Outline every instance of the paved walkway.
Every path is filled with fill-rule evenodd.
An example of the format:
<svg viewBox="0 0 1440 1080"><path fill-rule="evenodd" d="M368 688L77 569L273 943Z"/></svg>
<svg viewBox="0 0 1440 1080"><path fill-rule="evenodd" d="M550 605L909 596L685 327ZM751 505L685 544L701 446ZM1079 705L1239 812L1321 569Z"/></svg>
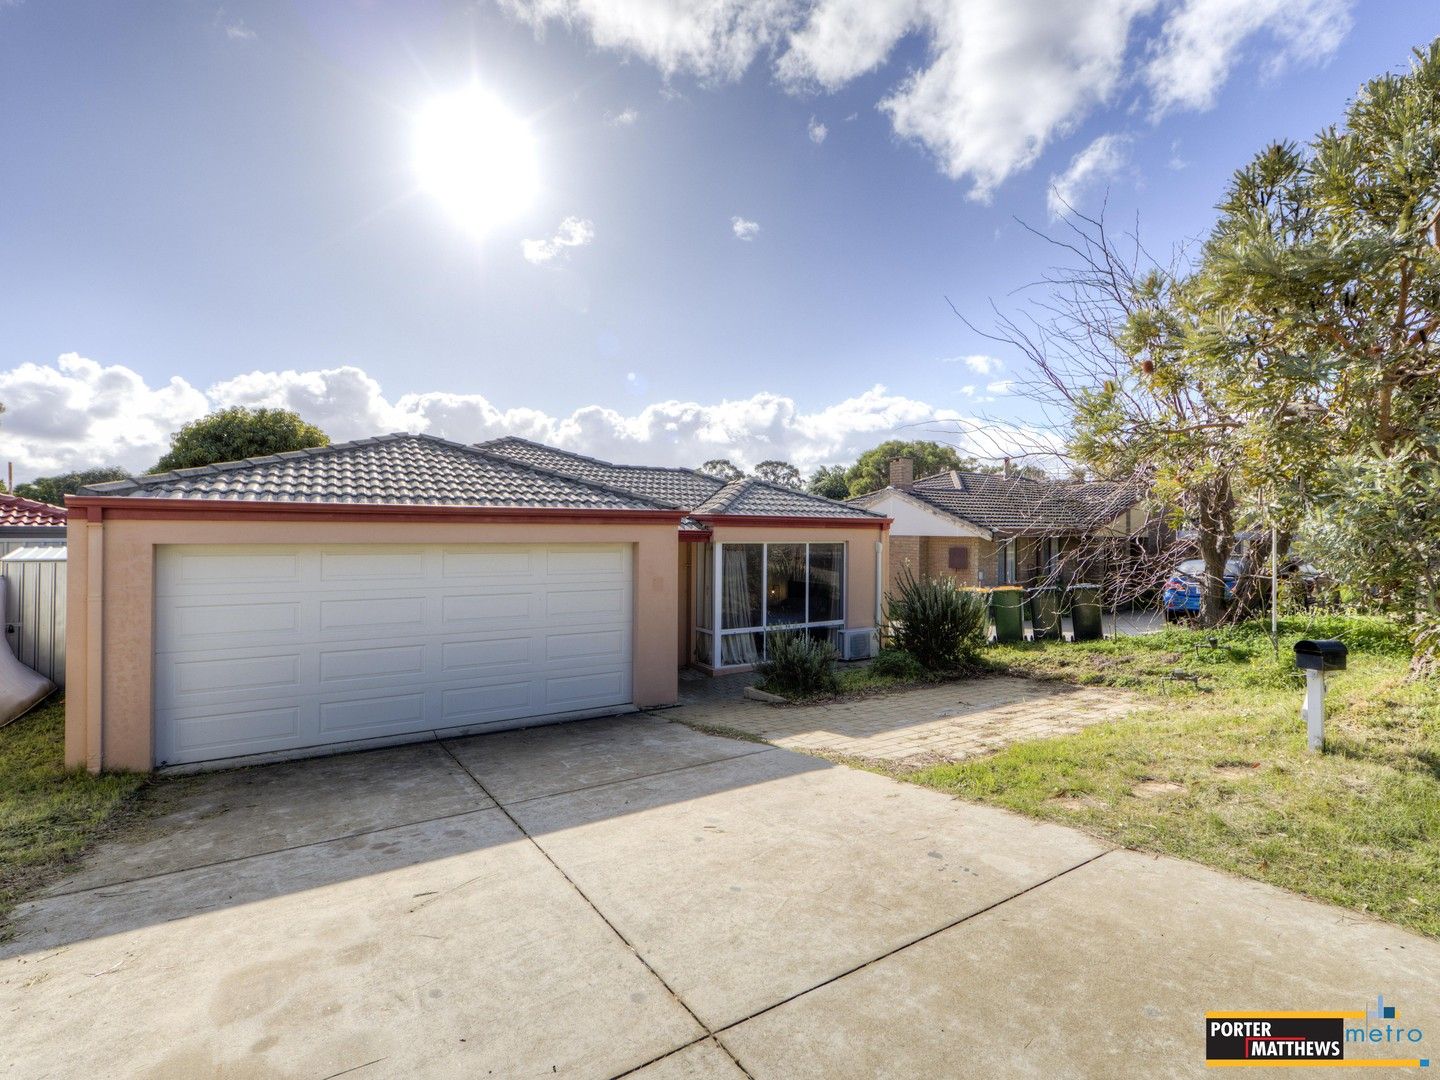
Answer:
<svg viewBox="0 0 1440 1080"><path fill-rule="evenodd" d="M991 677L814 706L774 706L741 698L748 677L726 677L705 688L684 684L681 707L672 714L678 721L739 731L787 749L885 762L911 769L989 754L1012 743L1069 734L1091 724L1121 718L1135 707L1136 698L1122 691L1008 677Z"/></svg>

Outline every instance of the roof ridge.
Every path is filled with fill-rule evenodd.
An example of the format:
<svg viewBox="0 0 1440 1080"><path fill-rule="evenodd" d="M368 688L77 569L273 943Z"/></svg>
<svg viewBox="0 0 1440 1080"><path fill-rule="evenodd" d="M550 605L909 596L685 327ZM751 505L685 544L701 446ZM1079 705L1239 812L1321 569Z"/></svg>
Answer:
<svg viewBox="0 0 1440 1080"><path fill-rule="evenodd" d="M847 500L837 500L807 491L802 488L792 487L752 475L741 478L745 481L749 481L786 494L797 495L808 500L845 507L849 505ZM867 516L884 517L865 508L861 508Z"/></svg>
<svg viewBox="0 0 1440 1080"><path fill-rule="evenodd" d="M622 489L587 478L579 477L527 462L522 462L493 451L483 449L478 445L451 443L447 440L438 440L460 448L490 461L583 486L612 495L647 503L660 510L682 510L685 509L635 492Z"/></svg>
<svg viewBox="0 0 1440 1080"><path fill-rule="evenodd" d="M724 514L749 490L760 488L778 492L791 497L797 496L809 502L817 502L845 510L853 517L886 517L861 506L854 506L848 501L836 500L755 476L742 476L728 482L708 500L694 511L703 516ZM716 499L720 500L713 506L706 505Z"/></svg>
<svg viewBox="0 0 1440 1080"><path fill-rule="evenodd" d="M610 461L532 440L520 436L508 435L494 438L474 445L478 447L486 447L498 442L518 442L533 447L609 468L651 471L671 473L682 473L723 484L718 478L694 468L683 466L672 466L629 464Z"/></svg>
<svg viewBox="0 0 1440 1080"><path fill-rule="evenodd" d="M63 508L57 507L52 504L22 496L17 495L11 492L0 492L0 500L4 500L8 504L22 504L40 509L46 509L63 514Z"/></svg>
<svg viewBox="0 0 1440 1080"><path fill-rule="evenodd" d="M403 438L421 438L457 446L465 445L422 433L394 432L387 434L367 437L319 446L250 457L189 468L170 470L160 473L134 475L124 480L84 486L77 494L102 493L131 487L142 488L181 478L235 471L240 468L305 457L318 457L361 446L394 441Z"/></svg>
<svg viewBox="0 0 1440 1080"><path fill-rule="evenodd" d="M509 468L527 471L666 510L677 508L643 495L520 461L476 446L424 432L394 432L322 446L253 457L187 469L173 470L82 488L79 494L103 494L134 489L139 490L182 478L223 473L284 460L320 457L343 451L408 439L454 449Z"/></svg>

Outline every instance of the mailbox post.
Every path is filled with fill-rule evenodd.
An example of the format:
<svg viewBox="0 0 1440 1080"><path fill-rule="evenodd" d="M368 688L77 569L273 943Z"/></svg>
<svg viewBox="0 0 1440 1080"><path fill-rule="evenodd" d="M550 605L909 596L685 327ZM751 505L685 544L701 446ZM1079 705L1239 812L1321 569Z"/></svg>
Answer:
<svg viewBox="0 0 1440 1080"><path fill-rule="evenodd" d="M1343 642L1331 639L1300 640L1294 647L1296 667L1306 673L1306 695L1301 717L1306 721L1308 750L1319 753L1323 748L1325 678L1326 672L1345 670L1348 651Z"/></svg>

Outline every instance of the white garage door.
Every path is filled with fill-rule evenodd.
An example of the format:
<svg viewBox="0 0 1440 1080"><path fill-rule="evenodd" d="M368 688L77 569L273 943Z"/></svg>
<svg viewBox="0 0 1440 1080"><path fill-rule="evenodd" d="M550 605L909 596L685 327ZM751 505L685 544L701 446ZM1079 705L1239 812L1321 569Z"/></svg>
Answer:
<svg viewBox="0 0 1440 1080"><path fill-rule="evenodd" d="M534 718L623 706L632 699L632 559L629 545L323 546L172 546L157 550L155 620L155 743L157 764L180 764L446 729L514 727Z"/></svg>

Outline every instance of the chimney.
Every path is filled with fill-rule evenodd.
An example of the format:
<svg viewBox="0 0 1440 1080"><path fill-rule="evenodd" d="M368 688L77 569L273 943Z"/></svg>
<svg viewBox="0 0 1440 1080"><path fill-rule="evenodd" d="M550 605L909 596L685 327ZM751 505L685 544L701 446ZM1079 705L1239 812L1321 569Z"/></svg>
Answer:
<svg viewBox="0 0 1440 1080"><path fill-rule="evenodd" d="M914 463L912 458L906 457L892 459L889 463L889 485L897 489L907 491L912 488L914 477Z"/></svg>
<svg viewBox="0 0 1440 1080"><path fill-rule="evenodd" d="M1010 457L1006 456L1003 460L1003 472L1006 477L1012 476L1013 470L1012 461Z"/></svg>

